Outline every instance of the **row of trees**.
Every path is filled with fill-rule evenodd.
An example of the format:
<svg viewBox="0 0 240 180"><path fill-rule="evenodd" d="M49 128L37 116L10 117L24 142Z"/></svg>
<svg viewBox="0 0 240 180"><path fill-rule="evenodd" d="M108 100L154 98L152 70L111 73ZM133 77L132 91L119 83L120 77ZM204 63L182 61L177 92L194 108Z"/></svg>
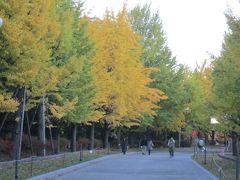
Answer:
<svg viewBox="0 0 240 180"><path fill-rule="evenodd" d="M76 125L100 123L106 130L106 144L110 130L117 127L129 127L139 125L144 114L151 117L155 114L154 109L158 108L157 102L167 98L160 89L148 86L154 80L149 76L153 71L157 73L158 69L144 67L140 60L142 49L139 36L131 29L128 13L125 8L116 16L107 11L103 20L82 16L82 4L71 0L41 1L31 2L24 0L17 2L9 1L1 1L1 16L5 22L1 32L1 108L3 119L1 129L6 121L10 121L13 128L4 130L11 132L11 129L16 129L16 147L18 147L18 157L20 157L23 126L26 118L29 133L34 120L38 120L38 129L40 142L45 145L45 125L56 128L58 134L61 129L62 122L72 125L73 139L72 149L76 150ZM11 113L16 113L15 121L10 118ZM41 154L45 155L44 148ZM28 120L30 115L32 121Z"/></svg>
<svg viewBox="0 0 240 180"><path fill-rule="evenodd" d="M240 18L235 15L230 11L226 16L227 22L229 29L225 36L221 53L220 57L216 57L213 63L212 73L213 91L213 97L214 105L213 107L223 126L225 131L231 132L233 139L233 153L236 154L237 152L236 148L237 144L237 138L239 141L240 123L240 63L239 55L240 45Z"/></svg>
<svg viewBox="0 0 240 180"><path fill-rule="evenodd" d="M228 23L231 30L226 36L221 56L217 58L209 68L204 65L198 67L193 72L183 65L177 63L167 45L161 19L158 12L151 12L151 5L137 6L131 10L127 10L126 6L116 15L107 10L103 19L91 18L83 15L84 3L68 0L37 1L20 0L16 2L12 0L1 0L0 5L0 16L4 19L4 24L0 31L0 80L0 113L1 121L0 132L4 140L7 134L12 134L11 138L15 139L16 157L20 159L23 127L28 135L31 143L31 134L38 134L40 142L44 145L40 155L45 155L45 129L49 128L52 139L52 129L58 141L60 133L67 130L72 133L72 151L76 151L77 125L91 125L91 148L94 148L94 125L101 126L105 133L105 147L107 147L109 132L125 128L133 128L143 133L149 131L166 135L170 132L179 132L179 141L183 132L189 135L194 130L198 130L206 134L210 131L209 118L214 115L223 120L218 130L226 133L239 131L239 86L238 33L239 20L231 15L228 15ZM37 128L33 126L37 120Z"/></svg>

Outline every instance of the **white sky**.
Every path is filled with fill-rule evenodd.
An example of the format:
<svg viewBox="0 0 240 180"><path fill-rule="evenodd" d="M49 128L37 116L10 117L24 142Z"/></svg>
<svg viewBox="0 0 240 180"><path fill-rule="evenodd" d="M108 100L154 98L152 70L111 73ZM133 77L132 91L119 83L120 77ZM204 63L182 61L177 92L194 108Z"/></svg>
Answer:
<svg viewBox="0 0 240 180"><path fill-rule="evenodd" d="M163 22L163 26L168 40L167 41L168 45L179 62L187 65L193 69L196 66L196 62L200 63L205 59L209 59L208 52L216 56L220 54L224 33L227 29L226 20L224 14L228 7L234 8L234 12L240 12L240 3L236 0L128 0L128 8L131 9L138 4L143 5L151 2L153 11L159 10L160 16ZM92 16L102 17L106 8L113 10L114 12L118 12L122 7L125 0L85 0L84 7L87 11L91 10L89 15Z"/></svg>

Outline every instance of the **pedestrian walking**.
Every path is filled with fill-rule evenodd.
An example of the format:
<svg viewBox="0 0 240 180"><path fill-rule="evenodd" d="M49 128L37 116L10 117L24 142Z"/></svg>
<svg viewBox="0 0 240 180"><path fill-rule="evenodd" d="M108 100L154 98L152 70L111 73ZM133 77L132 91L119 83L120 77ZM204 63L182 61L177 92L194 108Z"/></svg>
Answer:
<svg viewBox="0 0 240 180"><path fill-rule="evenodd" d="M124 156L126 154L128 145L128 142L126 138L123 138L121 144L121 146L123 154Z"/></svg>
<svg viewBox="0 0 240 180"><path fill-rule="evenodd" d="M146 154L147 140L145 136L143 136L145 137L141 140L140 145L142 153L142 155L145 155Z"/></svg>
<svg viewBox="0 0 240 180"><path fill-rule="evenodd" d="M153 144L152 140L150 139L148 139L147 142L147 150L149 155L150 155L154 145Z"/></svg>
<svg viewBox="0 0 240 180"><path fill-rule="evenodd" d="M226 142L226 152L231 152L232 148L232 140L229 136Z"/></svg>
<svg viewBox="0 0 240 180"><path fill-rule="evenodd" d="M174 156L175 142L175 141L172 136L168 141L168 145L169 149L170 158Z"/></svg>
<svg viewBox="0 0 240 180"><path fill-rule="evenodd" d="M203 139L199 139L198 143L197 143L199 150L204 151L205 149L204 145L205 146L204 140Z"/></svg>

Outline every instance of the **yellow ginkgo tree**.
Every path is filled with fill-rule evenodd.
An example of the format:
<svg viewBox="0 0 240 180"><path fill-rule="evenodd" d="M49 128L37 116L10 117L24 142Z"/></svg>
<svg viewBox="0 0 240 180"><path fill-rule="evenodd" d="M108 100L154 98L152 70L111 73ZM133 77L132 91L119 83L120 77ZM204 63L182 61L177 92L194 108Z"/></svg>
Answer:
<svg viewBox="0 0 240 180"><path fill-rule="evenodd" d="M141 63L140 58L142 52L142 48L140 44L140 36L133 32L131 28L129 19L125 8L115 16L111 13L106 11L106 13L103 20L97 19L91 19L89 25L89 32L90 36L95 43L96 49L96 54L93 63L93 71L92 71L96 88L96 96L93 105L96 111L102 112L103 114L99 121L105 125L107 129L123 126L128 127L139 125L142 114L147 113L150 115L154 115L154 110L158 107L154 104L167 97L159 90L147 86L153 80L149 78L149 74L156 69L144 68L143 64Z"/></svg>
<svg viewBox="0 0 240 180"><path fill-rule="evenodd" d="M59 33L57 19L54 13L55 1L39 0L32 1L24 0L15 1L10 0L8 1L1 1L0 6L0 15L4 21L4 25L1 30L0 36L1 46L5 48L1 48L1 72L0 77L2 81L1 85L4 85L4 88L9 91L14 91L19 102L18 114L16 120L17 124L16 137L16 158L19 159L21 154L21 145L23 124L26 100L26 95L28 92L28 98L36 98L36 96L44 96L45 93L51 90L55 87L58 80L58 74L56 68L53 67L51 63L51 47ZM40 141L45 138L44 133L40 133ZM44 108L41 106L40 111L44 112ZM42 115L42 120L44 116L44 113L38 113ZM45 129L44 125L38 125L44 127L41 129ZM12 106L16 106L13 102Z"/></svg>

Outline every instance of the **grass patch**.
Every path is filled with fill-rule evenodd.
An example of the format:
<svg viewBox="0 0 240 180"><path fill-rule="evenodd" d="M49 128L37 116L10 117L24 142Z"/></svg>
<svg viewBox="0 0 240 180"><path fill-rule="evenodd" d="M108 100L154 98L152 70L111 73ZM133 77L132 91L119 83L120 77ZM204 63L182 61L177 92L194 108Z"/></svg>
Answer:
<svg viewBox="0 0 240 180"><path fill-rule="evenodd" d="M49 156L46 158L40 160L39 158L31 158L33 159L26 162L23 162L19 163L19 178L20 180L39 175L59 169L67 167L74 165L91 160L96 159L96 158L108 155L107 151L101 150L100 151L96 151L93 153L89 153L89 151L83 151L83 158L81 162L80 159L80 154L79 152L71 153L67 153L55 156ZM9 163L5 166L0 167L0 179L7 180L11 180L15 178L15 163L13 162L14 163ZM120 152L115 150L116 151L110 151L109 155L110 154L115 154Z"/></svg>
<svg viewBox="0 0 240 180"><path fill-rule="evenodd" d="M236 178L236 166L235 162L230 160L224 159L215 154L209 155L208 153L206 160L206 164L204 164L204 156L205 155L201 154L194 157L192 158L202 166L213 174L220 179L231 180L235 180Z"/></svg>

